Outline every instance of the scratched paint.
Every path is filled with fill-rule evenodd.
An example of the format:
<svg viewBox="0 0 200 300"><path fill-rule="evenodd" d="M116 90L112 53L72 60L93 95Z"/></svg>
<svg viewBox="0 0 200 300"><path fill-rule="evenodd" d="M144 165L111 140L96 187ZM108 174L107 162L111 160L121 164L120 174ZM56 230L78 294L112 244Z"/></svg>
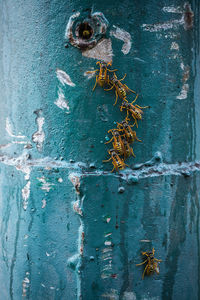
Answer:
<svg viewBox="0 0 200 300"><path fill-rule="evenodd" d="M1 219L0 286L2 299L88 299L191 299L199 299L199 188L200 181L199 130L199 35L198 20L199 12L197 3L174 1L146 1L73 1L68 4L56 0L47 7L46 3L33 0L32 4L19 0L16 7L3 0L0 5L1 22L0 50L4 59L0 66L1 75L0 86L2 95L0 129L0 181L1 185L0 202ZM138 105L150 105L150 109L144 111L144 118L137 132L143 143L133 144L136 157L127 160L129 167L124 172L111 174L112 165L101 163L107 156L105 142L108 129L116 125L125 115L120 112L118 106L113 106L114 96L112 92L103 91L98 85L93 93L94 79L84 75L86 71L96 69L96 60L113 60L113 67L118 69L117 74L121 79L126 72L125 83L139 93ZM107 31L94 47L85 53L69 44L65 46L65 30L70 17L77 12L87 14L90 7L103 14L108 21ZM149 249L156 248L156 257L161 258L160 275L142 279L142 268L134 266L141 261L141 251ZM130 34L131 45L111 35L110 31L117 32L113 25ZM122 51L125 44L129 51L126 55ZM188 84L187 97L182 92ZM180 94L184 99L177 99ZM151 27L141 27L145 24Z"/></svg>

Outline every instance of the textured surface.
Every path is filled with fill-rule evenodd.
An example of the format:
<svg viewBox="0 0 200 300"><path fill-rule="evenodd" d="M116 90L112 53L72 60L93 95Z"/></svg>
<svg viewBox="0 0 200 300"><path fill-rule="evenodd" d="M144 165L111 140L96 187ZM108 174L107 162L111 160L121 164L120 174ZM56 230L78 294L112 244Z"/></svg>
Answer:
<svg viewBox="0 0 200 300"><path fill-rule="evenodd" d="M0 4L0 54L0 87L1 91L0 102L0 156L1 166L0 228L1 232L0 253L0 299L75 299L91 300L98 299L200 299L199 193L200 175L200 129L199 20L199 1L165 1L83 1L19 1L2 0ZM94 77L90 78L84 73L95 68L96 59L109 60L112 56L120 78L127 72L126 84L140 94L138 105L151 105L146 111L136 133L143 142L134 144L135 159L127 160L130 168L120 174L110 174L111 164L101 164L107 156L106 138L108 130L124 117L117 106L113 107L114 97L113 92L105 92L98 86L93 93ZM94 48L83 53L70 45L65 49L65 30L70 17L76 12L92 8L94 12L103 12L109 24L105 38ZM140 251L151 250L153 246L156 251L156 257L164 260L160 265L160 274L142 280L142 267L134 266L141 261Z"/></svg>

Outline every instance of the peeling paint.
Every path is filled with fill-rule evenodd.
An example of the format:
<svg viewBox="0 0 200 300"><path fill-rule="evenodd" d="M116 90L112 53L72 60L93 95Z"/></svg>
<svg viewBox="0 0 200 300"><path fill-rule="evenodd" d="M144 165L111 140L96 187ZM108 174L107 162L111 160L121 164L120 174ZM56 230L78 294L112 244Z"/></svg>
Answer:
<svg viewBox="0 0 200 300"><path fill-rule="evenodd" d="M183 14L184 11L183 8L179 7L181 6L176 7L172 6L167 6L169 7L163 7L162 11L163 10L165 12L172 13L176 13Z"/></svg>
<svg viewBox="0 0 200 300"><path fill-rule="evenodd" d="M163 11L171 13L181 13L182 15L183 16L179 19L173 19L163 23L151 24L143 24L142 27L144 31L155 32L163 30L163 31L171 29L176 29L180 26L183 25L185 30L191 29L193 26L193 20L194 14L189 3L185 3L184 5L184 9L181 11L180 7L176 8L172 6L170 7L165 7L164 6Z"/></svg>
<svg viewBox="0 0 200 300"><path fill-rule="evenodd" d="M48 192L53 188L54 184L46 181L46 179L43 175L41 178L37 177L38 178L36 179L42 183L41 189L47 191Z"/></svg>
<svg viewBox="0 0 200 300"><path fill-rule="evenodd" d="M56 69L56 74L58 79L61 83L63 86L68 85L74 87L75 87L75 85L72 81L70 77L65 71L58 69Z"/></svg>
<svg viewBox="0 0 200 300"><path fill-rule="evenodd" d="M186 99L188 94L189 86L188 84L183 84L181 91L177 97L176 98L181 100Z"/></svg>
<svg viewBox="0 0 200 300"><path fill-rule="evenodd" d="M32 135L32 139L34 143L36 143L37 150L40 152L41 152L43 147L43 143L45 139L45 134L43 130L44 120L45 120L43 116L42 118L42 110L36 110L38 111L33 112L37 115L36 120L38 130Z"/></svg>
<svg viewBox="0 0 200 300"><path fill-rule="evenodd" d="M42 209L46 207L46 200L44 199L42 199L42 208L41 206Z"/></svg>
<svg viewBox="0 0 200 300"><path fill-rule="evenodd" d="M67 109L67 111L69 111L69 107L68 102L65 98L64 94L61 88L59 88L58 93L58 97L54 103L57 107L61 108L62 110Z"/></svg>
<svg viewBox="0 0 200 300"><path fill-rule="evenodd" d="M131 39L131 35L126 31L114 25L113 26L114 30L112 30L110 31L110 35L113 36L118 39L123 41L124 43L122 47L122 50L121 50L124 54L125 55L129 53L132 45Z"/></svg>
<svg viewBox="0 0 200 300"><path fill-rule="evenodd" d="M74 211L81 216L83 216L83 212L81 207L80 206L80 201L78 200L74 202L73 207Z"/></svg>
<svg viewBox="0 0 200 300"><path fill-rule="evenodd" d="M6 119L6 130L10 137L12 137L22 139L26 138L26 136L21 135L17 135L13 134L12 129L12 125L8 117Z"/></svg>
<svg viewBox="0 0 200 300"><path fill-rule="evenodd" d="M80 194L80 178L76 175L73 173L72 172L69 176L69 180L71 181L74 186L77 193L78 194Z"/></svg>
<svg viewBox="0 0 200 300"><path fill-rule="evenodd" d="M170 49L173 50L177 50L178 52L179 48L179 47L178 43L174 42L172 42L171 47Z"/></svg>
<svg viewBox="0 0 200 300"><path fill-rule="evenodd" d="M82 54L83 56L95 59L101 60L108 63L108 62L112 61L113 53L112 48L112 44L111 39L102 39L94 48L87 50L83 51Z"/></svg>
<svg viewBox="0 0 200 300"><path fill-rule="evenodd" d="M23 209L26 210L28 205L28 200L30 196L30 188L31 184L30 180L29 180L22 190L22 197L24 201L23 202Z"/></svg>
<svg viewBox="0 0 200 300"><path fill-rule="evenodd" d="M27 291L29 287L30 283L30 281L29 277L30 273L28 272L26 272L26 277L23 279L22 284L22 296L23 298L27 297Z"/></svg>

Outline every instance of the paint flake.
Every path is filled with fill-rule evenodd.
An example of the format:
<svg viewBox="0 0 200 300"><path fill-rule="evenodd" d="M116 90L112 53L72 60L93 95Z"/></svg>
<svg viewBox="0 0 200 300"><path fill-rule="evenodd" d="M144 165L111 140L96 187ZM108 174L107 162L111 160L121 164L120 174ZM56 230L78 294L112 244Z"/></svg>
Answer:
<svg viewBox="0 0 200 300"><path fill-rule="evenodd" d="M65 71L58 69L56 69L56 72L58 80L60 81L63 86L68 85L74 87L75 87L75 85L72 81L70 77Z"/></svg>
<svg viewBox="0 0 200 300"><path fill-rule="evenodd" d="M129 53L132 45L131 39L131 35L126 31L114 25L113 26L114 30L110 31L110 35L113 36L118 39L123 41L124 43L122 47L122 50L121 50L123 53L125 55Z"/></svg>
<svg viewBox="0 0 200 300"><path fill-rule="evenodd" d="M91 49L86 50L82 52L82 54L83 56L95 59L101 60L108 63L110 61L112 61L113 53L112 48L112 44L111 39L103 39L99 42L98 42L96 46Z"/></svg>

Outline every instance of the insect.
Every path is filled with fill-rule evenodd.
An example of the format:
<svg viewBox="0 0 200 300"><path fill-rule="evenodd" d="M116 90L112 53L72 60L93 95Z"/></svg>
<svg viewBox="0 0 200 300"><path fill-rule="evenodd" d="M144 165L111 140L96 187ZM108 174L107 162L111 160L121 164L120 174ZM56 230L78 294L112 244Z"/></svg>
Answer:
<svg viewBox="0 0 200 300"><path fill-rule="evenodd" d="M141 142L141 140L137 138L136 134L137 133L130 128L134 126L135 125L129 125L128 123L128 119L125 120L120 123L116 123L118 124L117 126L119 130L120 131L124 131L127 141L130 143L134 142L136 140L140 142Z"/></svg>
<svg viewBox="0 0 200 300"><path fill-rule="evenodd" d="M124 144L122 140L122 138L120 134L118 129L110 129L108 132L108 133L111 132L113 136L109 141L104 144L110 143L113 139L115 141L111 144L113 144L113 148L121 155L124 154L125 150Z"/></svg>
<svg viewBox="0 0 200 300"><path fill-rule="evenodd" d="M135 155L132 148L130 146L128 141L124 138L122 138L122 141L124 145L124 159L127 158L132 155L135 157Z"/></svg>
<svg viewBox="0 0 200 300"><path fill-rule="evenodd" d="M118 152L114 149L110 149L112 150L108 150L108 152L111 156L110 159L104 161L102 162L107 162L111 160L112 160L112 163L114 167L113 168L111 172L113 172L115 170L117 171L122 170L127 166L129 166L124 163L124 160L119 157Z"/></svg>
<svg viewBox="0 0 200 300"><path fill-rule="evenodd" d="M115 88L116 99L114 105L116 105L118 99L118 95L121 98L126 100L127 102L126 98L126 95L128 91L130 91L134 93L136 93L136 92L130 89L126 84L122 84L121 81L123 81L126 76L126 73L123 78L119 80L118 78L117 80L117 77L115 73L114 73L113 77L109 80L109 84L113 85L108 89L104 89L107 91L112 90L114 86Z"/></svg>
<svg viewBox="0 0 200 300"><path fill-rule="evenodd" d="M138 105L133 105L133 103L137 100L138 96L138 93L134 100L130 103L124 100L122 103L122 105L120 107L120 111L123 111L121 110L126 109L127 111L127 115L126 119L128 119L129 113L130 113L135 121L136 127L138 127L137 120L141 120L142 118L143 111L141 109L149 107L150 106L141 107Z"/></svg>
<svg viewBox="0 0 200 300"><path fill-rule="evenodd" d="M142 252L142 255L145 256L146 256L146 260L141 263L136 265L137 266L138 266L142 265L146 263L146 264L142 277L143 280L146 272L147 275L153 274L155 271L158 275L159 273L159 268L158 263L162 261L163 260L159 260L155 258L154 257L155 250L153 247L152 251L146 252Z"/></svg>
<svg viewBox="0 0 200 300"><path fill-rule="evenodd" d="M108 71L111 72L117 71L117 69L113 70L107 69L109 68L107 67L112 65L112 62L108 62L108 63L98 61L96 64L99 64L99 69L92 71L88 71L86 72L87 74L92 73L100 72L96 75L96 79L95 84L93 88L93 92L95 90L97 83L102 87L106 84L109 84L109 78Z"/></svg>

